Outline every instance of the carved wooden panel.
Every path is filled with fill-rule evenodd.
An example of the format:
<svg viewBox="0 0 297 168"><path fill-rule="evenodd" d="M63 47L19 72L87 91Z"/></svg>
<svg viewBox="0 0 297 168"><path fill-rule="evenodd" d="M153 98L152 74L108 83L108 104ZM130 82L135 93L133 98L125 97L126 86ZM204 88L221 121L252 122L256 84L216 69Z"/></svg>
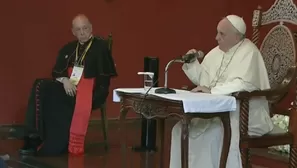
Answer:
<svg viewBox="0 0 297 168"><path fill-rule="evenodd" d="M260 48L269 76L269 80L272 88L274 88L278 86L284 79L290 66L294 66L296 61L296 58L295 43L293 35L289 29L289 28L281 24L272 28L269 32L264 39Z"/></svg>
<svg viewBox="0 0 297 168"><path fill-rule="evenodd" d="M264 33L264 39L260 47L261 52L267 68L268 73L271 86L273 88L277 87L277 85L281 83L285 76L287 69L289 69L289 66L296 64L296 42L297 33L292 33L288 27L296 27L297 23L297 13L296 0L276 0L268 10L264 11L260 6L253 12L253 17L252 24L253 28L252 41L258 46L260 42L260 37L262 34L260 33L261 27L268 25L274 26L265 37ZM297 159L296 154L297 149L293 147L291 150L290 167L297 167ZM274 123L281 117L287 125L289 121L285 121L286 116L282 115L275 115L272 119ZM291 146L285 145L287 146L282 146L272 147L279 151L284 152L289 152L289 150L281 150L283 149L287 149Z"/></svg>
<svg viewBox="0 0 297 168"><path fill-rule="evenodd" d="M261 25L266 25L271 23L280 22L287 22L292 24L296 24L297 22L297 8L293 0L276 0L274 4L272 5L270 9L262 13Z"/></svg>

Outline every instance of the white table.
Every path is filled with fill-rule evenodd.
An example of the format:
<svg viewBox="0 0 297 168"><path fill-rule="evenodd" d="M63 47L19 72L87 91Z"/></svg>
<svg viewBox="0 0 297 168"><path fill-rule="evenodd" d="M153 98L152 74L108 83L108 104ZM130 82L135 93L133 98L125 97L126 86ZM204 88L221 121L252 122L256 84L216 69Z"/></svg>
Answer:
<svg viewBox="0 0 297 168"><path fill-rule="evenodd" d="M214 95L202 93L193 93L188 91L176 89L176 94L158 94L154 93L155 87L145 96L146 91L142 88L119 88L114 90L113 95L113 102L121 102L121 106L120 123L121 121L120 129L125 129L124 121L127 114L130 109L135 112L144 116L145 118L150 119L154 118L158 119L159 123L160 151L160 168L163 168L164 144L164 137L165 119L174 116L180 118L182 125L181 147L182 155L181 153L182 168L188 168L188 145L189 141L188 139L189 133L188 126L192 118L208 118L219 117L222 121L224 129L224 139L222 153L221 152L220 168L225 168L230 146L231 134L229 111L230 112L236 111L236 100L233 96ZM122 141L122 146L124 151L125 143L126 142ZM122 138L123 141L126 138Z"/></svg>

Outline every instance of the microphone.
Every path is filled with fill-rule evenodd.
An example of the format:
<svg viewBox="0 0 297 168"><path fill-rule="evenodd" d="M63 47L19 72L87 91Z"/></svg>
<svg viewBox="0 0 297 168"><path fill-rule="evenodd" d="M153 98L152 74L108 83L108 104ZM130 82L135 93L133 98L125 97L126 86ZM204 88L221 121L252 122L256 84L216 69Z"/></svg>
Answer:
<svg viewBox="0 0 297 168"><path fill-rule="evenodd" d="M168 62L165 68L165 80L164 87L155 90L155 93L160 94L174 94L177 92L173 89L171 89L167 87L168 71L169 68L171 64L175 62L184 63L191 63L195 61L195 59L199 58L203 58L204 57L204 53L202 51L198 51L194 53L187 54L179 58L175 59L172 60Z"/></svg>
<svg viewBox="0 0 297 168"><path fill-rule="evenodd" d="M182 55L181 61L183 61L183 63L189 63L194 62L196 58L202 58L204 57L204 53L201 51L196 51L198 52L194 53L187 54L183 56Z"/></svg>

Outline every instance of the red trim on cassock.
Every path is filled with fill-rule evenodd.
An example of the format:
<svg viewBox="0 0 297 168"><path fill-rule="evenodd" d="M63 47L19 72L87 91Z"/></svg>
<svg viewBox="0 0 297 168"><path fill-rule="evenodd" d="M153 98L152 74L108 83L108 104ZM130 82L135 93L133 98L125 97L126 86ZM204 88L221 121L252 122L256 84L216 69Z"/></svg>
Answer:
<svg viewBox="0 0 297 168"><path fill-rule="evenodd" d="M84 154L84 148L85 138L87 131L88 126L92 108L92 98L94 82L94 79L86 79L83 75L77 87L76 98L75 109L73 114L72 121L70 129L69 141L68 150L70 154L76 155L80 155ZM69 76L70 76L72 72L72 68L68 69Z"/></svg>
<svg viewBox="0 0 297 168"><path fill-rule="evenodd" d="M37 148L37 151L39 151L42 147L44 144L45 143L41 143Z"/></svg>
<svg viewBox="0 0 297 168"><path fill-rule="evenodd" d="M39 96L40 98L39 94L40 90L40 86L42 81L40 81L36 84L35 93L35 113L36 111L35 116L35 127L38 131L39 124L38 124L40 116L40 101Z"/></svg>

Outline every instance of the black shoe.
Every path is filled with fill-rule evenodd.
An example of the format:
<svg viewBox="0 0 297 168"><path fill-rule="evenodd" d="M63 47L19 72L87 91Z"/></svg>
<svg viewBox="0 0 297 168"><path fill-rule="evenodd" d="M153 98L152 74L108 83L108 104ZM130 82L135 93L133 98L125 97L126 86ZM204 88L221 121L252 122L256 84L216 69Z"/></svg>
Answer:
<svg viewBox="0 0 297 168"><path fill-rule="evenodd" d="M24 144L23 149L22 147L19 151L20 154L25 155L34 155L36 151L33 146L32 146L30 142L30 138L27 136L25 136L24 139Z"/></svg>
<svg viewBox="0 0 297 168"><path fill-rule="evenodd" d="M36 154L36 149L32 148L23 148L19 150L19 153L22 155L32 155L32 156Z"/></svg>
<svg viewBox="0 0 297 168"><path fill-rule="evenodd" d="M27 136L25 137L24 138L24 144L23 149L22 147L19 151L20 154L25 155L35 155L38 147L41 143L42 142L40 138L38 137L36 137L32 138Z"/></svg>

